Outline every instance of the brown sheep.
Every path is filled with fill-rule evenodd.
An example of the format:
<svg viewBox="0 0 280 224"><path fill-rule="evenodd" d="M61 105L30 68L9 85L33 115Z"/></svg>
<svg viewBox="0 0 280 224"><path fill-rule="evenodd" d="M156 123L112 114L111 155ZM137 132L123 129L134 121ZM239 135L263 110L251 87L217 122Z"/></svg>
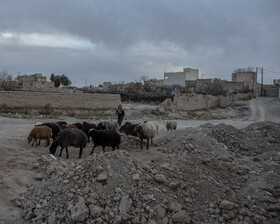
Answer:
<svg viewBox="0 0 280 224"><path fill-rule="evenodd" d="M63 125L63 129L68 128L77 128L77 126L73 124L68 124L64 126Z"/></svg>
<svg viewBox="0 0 280 224"><path fill-rule="evenodd" d="M36 147L37 145L37 139L41 140L42 139L46 139L47 141L46 147L47 145L48 147L50 138L52 138L52 129L46 126L35 126L31 131L27 139L29 145L32 140L33 140L32 144L32 148L35 140L36 142ZM40 146L40 141L39 144Z"/></svg>

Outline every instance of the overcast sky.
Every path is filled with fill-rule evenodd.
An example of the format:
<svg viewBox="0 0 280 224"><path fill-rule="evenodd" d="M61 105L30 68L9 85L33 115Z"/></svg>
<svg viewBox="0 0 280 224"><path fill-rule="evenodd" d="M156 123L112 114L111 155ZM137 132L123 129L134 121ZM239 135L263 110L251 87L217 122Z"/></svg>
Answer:
<svg viewBox="0 0 280 224"><path fill-rule="evenodd" d="M201 74L205 74L204 78L209 77L217 77L231 81L231 74L236 68L264 67L265 83L272 83L273 78L280 78L280 0L142 0L13 0L0 0L0 71L8 71L15 78L19 71L21 75L26 74L42 73L49 78L51 73L58 75L64 74L69 77L73 84L77 86L84 86L87 78L87 84L97 85L105 81L122 82L138 81L144 75L150 78L163 79L164 72L177 71L182 71L184 67L198 68Z"/></svg>

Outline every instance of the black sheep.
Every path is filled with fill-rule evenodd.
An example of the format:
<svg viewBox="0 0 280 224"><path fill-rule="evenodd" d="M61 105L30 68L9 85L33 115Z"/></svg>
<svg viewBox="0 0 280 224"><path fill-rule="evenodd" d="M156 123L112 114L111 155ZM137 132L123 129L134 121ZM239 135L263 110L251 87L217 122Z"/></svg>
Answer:
<svg viewBox="0 0 280 224"><path fill-rule="evenodd" d="M121 126L120 131L120 132L125 134L128 135L137 136L137 133L134 131L135 127L139 124L133 124L129 122L126 122L125 124Z"/></svg>
<svg viewBox="0 0 280 224"><path fill-rule="evenodd" d="M83 126L81 123L76 123L72 124L74 125L79 129L81 130Z"/></svg>
<svg viewBox="0 0 280 224"><path fill-rule="evenodd" d="M116 146L118 150L121 143L121 138L120 134L114 131L110 130L97 130L93 129L91 130L90 130L89 134L92 138L94 145L91 153L92 155L94 150L97 146L101 146L103 147L103 151L105 154L105 146L111 146L113 149L114 152Z"/></svg>
<svg viewBox="0 0 280 224"><path fill-rule="evenodd" d="M59 125L59 126L61 129L62 131L64 128L67 124L67 122L63 121L59 121L55 124Z"/></svg>
<svg viewBox="0 0 280 224"><path fill-rule="evenodd" d="M74 129L66 129L61 131L58 135L56 139L52 144L50 148L50 153L54 155L55 155L56 149L59 146L61 146L61 151L59 155L60 156L61 156L63 149L66 148L67 157L65 158L69 158L68 150L68 146L73 146L78 147L80 148L79 157L80 158L81 158L83 150L83 148L85 148L87 144L87 137L84 132L76 128Z"/></svg>
<svg viewBox="0 0 280 224"><path fill-rule="evenodd" d="M92 129L98 129L97 125L93 124L94 123L83 122L82 127L82 129L81 129L88 137L88 142L90 142L90 136L88 135L91 128Z"/></svg>

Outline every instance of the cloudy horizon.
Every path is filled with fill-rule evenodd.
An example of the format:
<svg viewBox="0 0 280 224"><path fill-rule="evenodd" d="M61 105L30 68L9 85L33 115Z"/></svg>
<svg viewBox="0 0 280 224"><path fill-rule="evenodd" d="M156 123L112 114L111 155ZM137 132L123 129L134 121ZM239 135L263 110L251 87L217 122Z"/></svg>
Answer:
<svg viewBox="0 0 280 224"><path fill-rule="evenodd" d="M40 73L49 78L51 73L58 75L65 74L78 87L87 84L98 85L106 81L119 82L127 82L139 80L143 75L152 78L163 79L164 72L177 71L182 71L184 67L199 68L200 75L204 74L204 78L214 77L231 80L231 73L237 68L264 67L264 83L271 84L273 79L280 79L280 0L242 0L233 1L217 0L213 1L205 0L193 1L171 0L138 1L134 0L99 0L95 1L85 0L81 1L69 0L51 1L35 0L3 0L0 4L0 70L13 74L14 79L17 75Z"/></svg>

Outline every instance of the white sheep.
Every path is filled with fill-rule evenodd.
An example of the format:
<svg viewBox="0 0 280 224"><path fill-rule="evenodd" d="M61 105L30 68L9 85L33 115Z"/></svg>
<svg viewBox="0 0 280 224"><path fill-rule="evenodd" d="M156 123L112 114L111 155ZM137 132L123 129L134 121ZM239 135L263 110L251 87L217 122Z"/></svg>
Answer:
<svg viewBox="0 0 280 224"><path fill-rule="evenodd" d="M159 125L159 123L155 121L144 121L144 123L149 123L153 125L154 125L154 126L156 130L156 134L158 135Z"/></svg>
<svg viewBox="0 0 280 224"><path fill-rule="evenodd" d="M156 124L152 122L144 122L144 123L137 125L134 129L134 130L137 134L140 140L141 149L143 148L142 145L143 139L147 139L147 149L149 149L149 141L151 138L151 144L153 144L153 138L157 135L158 131Z"/></svg>
<svg viewBox="0 0 280 224"><path fill-rule="evenodd" d="M107 121L102 121L98 124L98 128L102 130L110 130L114 131L119 132L119 126L117 122L115 121L109 120Z"/></svg>
<svg viewBox="0 0 280 224"><path fill-rule="evenodd" d="M175 121L166 121L166 125L167 131L172 130L170 131L175 130L176 130L177 126L177 122Z"/></svg>

